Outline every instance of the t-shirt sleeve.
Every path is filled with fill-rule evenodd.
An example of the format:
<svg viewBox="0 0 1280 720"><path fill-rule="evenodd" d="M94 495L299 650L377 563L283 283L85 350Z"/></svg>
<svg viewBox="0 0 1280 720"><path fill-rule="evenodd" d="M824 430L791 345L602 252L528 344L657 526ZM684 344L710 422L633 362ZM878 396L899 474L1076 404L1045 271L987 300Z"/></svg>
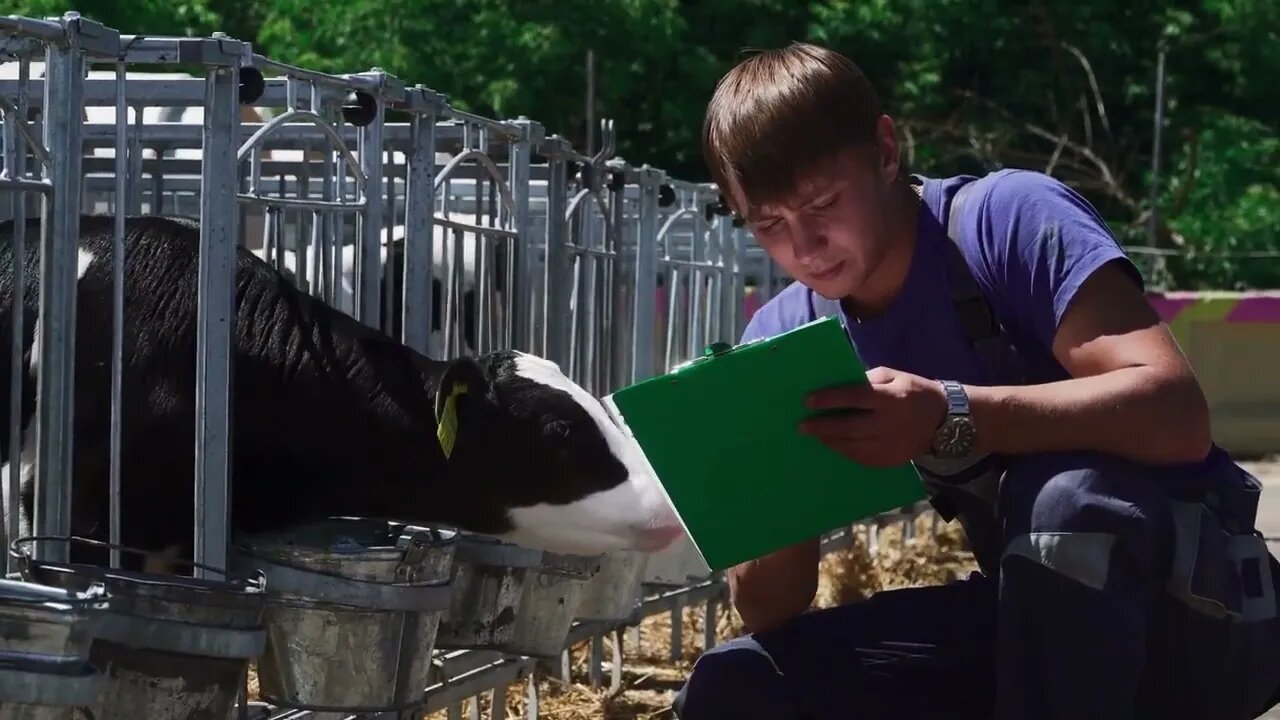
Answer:
<svg viewBox="0 0 1280 720"><path fill-rule="evenodd" d="M782 333L778 316L778 308L776 303L766 303L755 312L747 323L738 344L743 344Z"/></svg>
<svg viewBox="0 0 1280 720"><path fill-rule="evenodd" d="M793 329L809 321L807 310L808 297L806 289L798 283L793 282L757 309L748 321L739 342L741 344L775 336Z"/></svg>
<svg viewBox="0 0 1280 720"><path fill-rule="evenodd" d="M1017 324L1050 349L1059 324L1079 288L1100 266L1118 260L1140 287L1144 284L1140 273L1124 252L1099 214L1084 198L1063 183L1041 172L1016 171L990 178L990 185L977 211L979 252L983 259L999 315L1015 318Z"/></svg>

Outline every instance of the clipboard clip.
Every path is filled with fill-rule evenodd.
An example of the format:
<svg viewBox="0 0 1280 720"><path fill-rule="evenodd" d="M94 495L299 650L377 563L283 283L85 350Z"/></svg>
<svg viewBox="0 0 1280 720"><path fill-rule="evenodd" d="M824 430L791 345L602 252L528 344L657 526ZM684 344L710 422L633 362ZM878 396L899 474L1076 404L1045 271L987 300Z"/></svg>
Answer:
<svg viewBox="0 0 1280 720"><path fill-rule="evenodd" d="M728 342L718 341L706 346L703 353L703 357L717 357L732 352L734 346Z"/></svg>
<svg viewBox="0 0 1280 720"><path fill-rule="evenodd" d="M717 341L705 347L703 353L699 356L693 357L672 367L669 373L674 375L689 367L707 362L717 357L730 353L736 348L730 343L721 341Z"/></svg>

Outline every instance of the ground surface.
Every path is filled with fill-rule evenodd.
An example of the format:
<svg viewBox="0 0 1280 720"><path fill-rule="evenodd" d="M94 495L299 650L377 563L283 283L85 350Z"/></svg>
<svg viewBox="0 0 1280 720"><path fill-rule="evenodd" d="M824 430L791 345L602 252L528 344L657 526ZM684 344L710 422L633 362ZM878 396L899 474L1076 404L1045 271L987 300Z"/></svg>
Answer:
<svg viewBox="0 0 1280 720"><path fill-rule="evenodd" d="M703 610L701 606L685 610L682 625L684 630L683 655L677 662L670 659L670 613L652 617L642 623L639 646L629 632L624 639L623 689L614 696L603 690L592 690L587 683L586 646L574 650L574 683L567 686L548 678L539 679L540 717L555 720L668 720L671 700L702 648ZM974 567L954 526L944 528L935 538L932 532L932 516L926 515L916 522L916 541L902 543L900 527L893 525L879 532L879 552L874 558L868 553L865 536L851 549L831 554L823 563L821 585L817 605L825 607L862 598L880 589L911 584L935 584L947 581ZM1266 537L1274 539L1269 546L1280 554L1280 458L1266 462L1243 463L1264 483L1258 526ZM741 634L741 626L731 611L721 609L717 622L717 635L722 641ZM509 718L526 717L524 686L509 687L507 707ZM1259 720L1280 720L1279 707ZM490 698L481 698L481 709L488 718ZM446 720L445 712L429 715L426 720ZM470 708L464 705L462 717L470 717ZM606 657L612 655L606 639Z"/></svg>

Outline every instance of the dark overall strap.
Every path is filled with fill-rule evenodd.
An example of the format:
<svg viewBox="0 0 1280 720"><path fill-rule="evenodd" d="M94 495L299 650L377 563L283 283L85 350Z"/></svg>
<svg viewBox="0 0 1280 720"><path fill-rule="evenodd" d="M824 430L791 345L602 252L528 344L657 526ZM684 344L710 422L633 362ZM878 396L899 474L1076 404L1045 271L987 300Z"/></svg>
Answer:
<svg viewBox="0 0 1280 720"><path fill-rule="evenodd" d="M989 301L974 277L959 245L959 223L966 200L976 181L971 181L960 187L953 196L949 207L945 231L949 242L944 244L944 254L952 293L952 303L967 338L976 351L981 355L995 375L993 384L1017 384L1025 380L1015 352L1009 343L1007 336Z"/></svg>

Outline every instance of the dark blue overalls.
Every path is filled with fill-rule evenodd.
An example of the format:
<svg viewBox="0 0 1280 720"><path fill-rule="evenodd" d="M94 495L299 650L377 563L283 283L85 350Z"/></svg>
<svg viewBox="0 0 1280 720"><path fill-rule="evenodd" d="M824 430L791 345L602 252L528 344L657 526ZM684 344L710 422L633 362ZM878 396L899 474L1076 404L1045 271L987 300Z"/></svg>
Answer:
<svg viewBox="0 0 1280 720"><path fill-rule="evenodd" d="M810 720L964 718L1006 720L1243 720L1257 717L1280 701L1280 566L1254 528L1261 484L1217 448L1202 465L1160 469L1099 453L1077 452L987 459L956 474L925 457L918 461L933 505L943 518L960 520L982 571L947 585L883 591L864 601L803 614L782 629L731 640L702 655L674 704L681 720ZM947 243L953 299L971 342L1005 385L1023 381L1017 355L953 243ZM837 305L817 299L814 316L835 314ZM955 219L964 189L953 200L949 216Z"/></svg>

